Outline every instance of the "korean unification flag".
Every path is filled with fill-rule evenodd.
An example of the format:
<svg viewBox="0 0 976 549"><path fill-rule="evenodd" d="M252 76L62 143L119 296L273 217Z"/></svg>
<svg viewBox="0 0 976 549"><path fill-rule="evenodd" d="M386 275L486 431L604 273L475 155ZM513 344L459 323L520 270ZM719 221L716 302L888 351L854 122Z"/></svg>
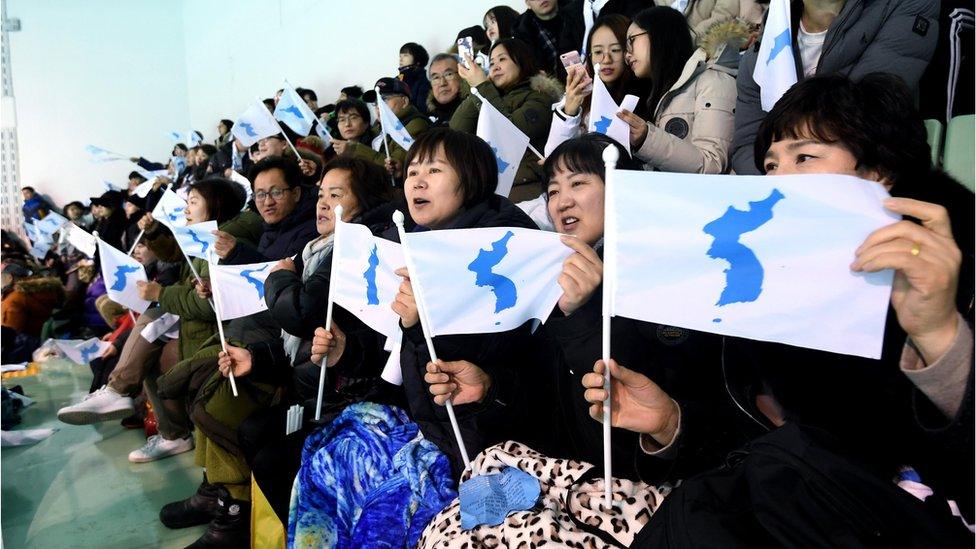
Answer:
<svg viewBox="0 0 976 549"><path fill-rule="evenodd" d="M174 227L171 229L174 237L180 247L187 256L201 258L207 260L214 245L216 238L212 233L218 229L217 221L208 221L180 227Z"/></svg>
<svg viewBox="0 0 976 549"><path fill-rule="evenodd" d="M633 112L637 105L639 99L633 95L626 95L621 105L617 105L606 86L600 78L596 76L593 80L593 89L591 97L591 105L588 126L588 132L595 132L604 134L616 141L627 150L630 151L630 129L628 124L615 115L622 109ZM599 64L597 64L594 71L599 74Z"/></svg>
<svg viewBox="0 0 976 549"><path fill-rule="evenodd" d="M35 229L46 238L51 239L54 234L60 230L65 223L69 223L67 219L61 215L55 212L50 212L42 219L34 222Z"/></svg>
<svg viewBox="0 0 976 549"><path fill-rule="evenodd" d="M52 340L54 344L68 359L77 364L82 365L86 365L95 359L100 357L112 344L97 338L92 338L87 340Z"/></svg>
<svg viewBox="0 0 976 549"><path fill-rule="evenodd" d="M53 239L50 235L44 233L34 224L28 221L24 221L24 228L31 242L32 246L30 250L31 255L39 259L43 259L54 244Z"/></svg>
<svg viewBox="0 0 976 549"><path fill-rule="evenodd" d="M372 329L392 338L398 329L399 317L391 307L402 280L394 271L406 265L400 244L375 237L366 226L337 221L332 259L333 263L330 287L334 302L356 316Z"/></svg>
<svg viewBox="0 0 976 549"><path fill-rule="evenodd" d="M245 146L249 147L261 139L267 137L281 133L281 128L263 102L257 101L240 115L231 130L233 136Z"/></svg>
<svg viewBox="0 0 976 549"><path fill-rule="evenodd" d="M150 303L139 296L136 282L148 280L144 267L133 258L98 239L98 246L101 264L102 275L108 296L111 300L136 312L143 313L149 307Z"/></svg>
<svg viewBox="0 0 976 549"><path fill-rule="evenodd" d="M305 102L298 94L291 85L286 82L283 88L283 92L278 102L274 111L274 118L286 124L299 135L305 136L309 134L316 119L314 114Z"/></svg>
<svg viewBox="0 0 976 549"><path fill-rule="evenodd" d="M165 135L175 143L178 143L182 141L183 137L181 133L177 131L168 131Z"/></svg>
<svg viewBox="0 0 976 549"><path fill-rule="evenodd" d="M187 203L174 192L168 188L162 194L159 201L152 212L153 218L171 229L186 226L187 222L185 214Z"/></svg>
<svg viewBox="0 0 976 549"><path fill-rule="evenodd" d="M784 93L798 81L792 46L790 4L789 0L771 0L753 73L753 79L760 88L761 107L764 111L769 112Z"/></svg>
<svg viewBox="0 0 976 549"><path fill-rule="evenodd" d="M94 258L97 250L97 241L94 236L73 223L69 222L62 229L63 240L70 244L90 258Z"/></svg>
<svg viewBox="0 0 976 549"><path fill-rule="evenodd" d="M393 139L397 144L405 150L409 150L414 141L403 124L377 92L377 104L379 109L382 132Z"/></svg>
<svg viewBox="0 0 976 549"><path fill-rule="evenodd" d="M332 145L332 137L328 130L325 123L320 120L318 120L315 126L315 131L318 136L323 140L324 145L326 148Z"/></svg>
<svg viewBox="0 0 976 549"><path fill-rule="evenodd" d="M496 194L507 197L511 191L517 171L530 141L529 137L486 100L482 99L476 131L477 136L486 141L494 153L498 169L498 185L496 189Z"/></svg>
<svg viewBox="0 0 976 549"><path fill-rule="evenodd" d="M84 148L90 157L90 161L96 163L110 162L114 161L127 160L126 156L92 145L88 145Z"/></svg>
<svg viewBox="0 0 976 549"><path fill-rule="evenodd" d="M853 273L849 267L859 246L872 231L898 220L881 206L888 193L878 184L849 176L831 175L762 176L725 176L615 170L609 185L607 252L614 315L703 331L872 358L880 355L893 272Z"/></svg>
<svg viewBox="0 0 976 549"><path fill-rule="evenodd" d="M408 262L411 278L418 281L427 311L428 327L432 335L493 333L515 329L530 319L547 320L563 291L556 281L562 270L564 260L574 252L562 243L559 234L530 229L501 227L433 231L407 234Z"/></svg>
<svg viewBox="0 0 976 549"><path fill-rule="evenodd" d="M263 263L239 265L218 265L210 262L210 271L211 285L215 293L219 293L219 301L221 320L228 320L251 315L266 310L264 283L272 267L277 264L277 260Z"/></svg>
<svg viewBox="0 0 976 549"><path fill-rule="evenodd" d="M149 193L152 189L154 182L155 177L144 182L139 185L133 190L133 194L141 198L145 198Z"/></svg>

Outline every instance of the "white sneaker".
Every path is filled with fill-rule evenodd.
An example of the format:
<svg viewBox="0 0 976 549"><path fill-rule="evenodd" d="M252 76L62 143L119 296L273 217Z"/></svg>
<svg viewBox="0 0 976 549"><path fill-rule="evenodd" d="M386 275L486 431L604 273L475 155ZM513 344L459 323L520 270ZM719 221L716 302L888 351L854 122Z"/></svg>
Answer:
<svg viewBox="0 0 976 549"><path fill-rule="evenodd" d="M128 458L130 462L139 463L146 463L193 450L194 446L193 436L189 436L173 440L168 440L157 434L148 438L146 444L142 447L129 453Z"/></svg>
<svg viewBox="0 0 976 549"><path fill-rule="evenodd" d="M58 419L65 423L75 425L85 425L105 421L122 419L134 413L134 406L132 398L118 393L106 385L100 389L86 396L82 402L62 408L58 412Z"/></svg>

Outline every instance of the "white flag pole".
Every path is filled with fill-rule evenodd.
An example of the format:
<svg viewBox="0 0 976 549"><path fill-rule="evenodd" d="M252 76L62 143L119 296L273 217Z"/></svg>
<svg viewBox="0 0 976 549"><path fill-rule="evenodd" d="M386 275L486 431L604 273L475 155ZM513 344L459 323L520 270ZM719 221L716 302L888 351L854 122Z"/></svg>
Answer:
<svg viewBox="0 0 976 549"><path fill-rule="evenodd" d="M133 244L129 250L127 255L131 257L136 247L139 243L144 235L145 230L140 230ZM128 312L130 317L134 325L136 322L136 318L131 308Z"/></svg>
<svg viewBox="0 0 976 549"><path fill-rule="evenodd" d="M429 319L423 297L423 291L419 279L412 276L416 271L410 254L404 227L404 214L398 210L393 213L393 220L397 228L404 257L408 271L411 276L411 282L418 311L422 330L431 359L434 363L438 360L429 329ZM453 407L452 400L448 399L445 404L449 418L466 470L473 470L460 430Z"/></svg>
<svg viewBox="0 0 976 549"><path fill-rule="evenodd" d="M607 397L603 404L603 443L604 465L604 494L606 506L612 506L613 502L611 489L612 475L611 452L611 376L610 371L611 349L611 319L613 312L613 297L614 293L613 282L615 278L617 242L617 228L613 210L614 190L613 183L615 167L620 154L615 145L608 145L602 155L605 166L605 190L604 221L605 225L604 238L604 264L602 296L602 359L605 365L604 380L604 388L607 393Z"/></svg>
<svg viewBox="0 0 976 549"><path fill-rule="evenodd" d="M328 358L328 351L321 359L316 409L315 414L315 421L319 421L321 416ZM342 205L337 205L334 209L334 231L333 246L331 257L334 266L338 252L340 243L339 226L343 210ZM325 330L331 332L332 325L334 301L334 290L335 284L330 283L328 291Z"/></svg>
<svg viewBox="0 0 976 549"><path fill-rule="evenodd" d="M226 339L222 323L222 303L217 285L216 277L211 276L211 289L215 304L215 311L217 324L222 350L227 353ZM237 398L238 392L233 371L233 367L228 371L228 379L230 383L233 395ZM209 261L212 268L216 263L214 260L215 254L214 250L210 250Z"/></svg>
<svg viewBox="0 0 976 549"><path fill-rule="evenodd" d="M382 141L386 159L388 162L391 158L389 151L389 147L387 138L388 136L383 120L382 114L380 112L379 120L381 127ZM383 100L380 94L379 87L373 87L376 94L377 104L377 109L380 109L379 102ZM394 176L390 173L391 183L395 188L396 184Z"/></svg>
<svg viewBox="0 0 976 549"><path fill-rule="evenodd" d="M478 98L484 103L488 104L489 108L497 109L490 102L485 99L475 87L470 88L470 92ZM545 156L542 154L529 142L527 145L528 149L536 155L540 159L544 160ZM499 110L499 115L504 116L500 111Z"/></svg>

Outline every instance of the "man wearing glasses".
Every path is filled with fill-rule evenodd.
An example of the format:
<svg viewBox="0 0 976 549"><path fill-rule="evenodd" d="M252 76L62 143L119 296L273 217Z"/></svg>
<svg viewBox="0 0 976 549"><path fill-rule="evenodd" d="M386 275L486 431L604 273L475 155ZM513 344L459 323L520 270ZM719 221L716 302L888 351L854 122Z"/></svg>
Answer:
<svg viewBox="0 0 976 549"><path fill-rule="evenodd" d="M456 109L461 101L461 88L463 80L458 77L458 59L452 54L443 53L435 56L430 65L428 75L432 88L427 100L428 111L430 115L432 127L447 127Z"/></svg>
<svg viewBox="0 0 976 549"><path fill-rule="evenodd" d="M255 206L265 224L257 249L238 241L225 231L218 231L214 247L223 264L248 264L287 258L301 252L307 242L318 236L315 224L314 209L316 199L313 193L301 187L302 175L296 162L292 157L273 156L262 159L251 170L250 175Z"/></svg>

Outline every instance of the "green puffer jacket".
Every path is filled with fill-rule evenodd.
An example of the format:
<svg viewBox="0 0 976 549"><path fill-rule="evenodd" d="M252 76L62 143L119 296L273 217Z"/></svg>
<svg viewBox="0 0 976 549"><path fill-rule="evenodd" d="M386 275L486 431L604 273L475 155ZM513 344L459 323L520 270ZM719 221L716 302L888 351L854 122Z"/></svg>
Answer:
<svg viewBox="0 0 976 549"><path fill-rule="evenodd" d="M145 233L144 241L160 260L168 262L182 262L180 283L164 287L158 300L163 311L180 316L179 347L179 359L183 360L190 357L217 331L215 314L208 301L197 296L195 289L195 278L176 242L170 231L158 223L155 228ZM253 234L260 234L261 218L252 212L244 212L221 225L220 229L245 242L254 243L251 239ZM201 278L205 279L209 278L209 267L205 259L191 258L194 267Z"/></svg>
<svg viewBox="0 0 976 549"><path fill-rule="evenodd" d="M395 113L400 121L405 123L404 126L408 133L415 139L428 129L431 124L429 119L421 114L414 106L410 105ZM376 151L369 145L354 141L350 141L344 154L372 162L382 167L385 167L386 151L381 145L380 151ZM390 158L403 165L406 155L406 151L391 138L386 137ZM369 133L371 140L380 134L381 130L379 121L370 128Z"/></svg>
<svg viewBox="0 0 976 549"><path fill-rule="evenodd" d="M564 87L555 79L542 75L537 75L518 84L506 92L499 91L489 80L476 86L478 92L530 138L530 142L539 152L544 149L550 128L552 104L560 99ZM463 86L461 92L464 98L451 119L450 128L472 134L476 133L481 101ZM524 185L540 181L542 177L542 168L538 163L538 157L528 149L521 162L513 185ZM538 195L540 191L533 194Z"/></svg>

